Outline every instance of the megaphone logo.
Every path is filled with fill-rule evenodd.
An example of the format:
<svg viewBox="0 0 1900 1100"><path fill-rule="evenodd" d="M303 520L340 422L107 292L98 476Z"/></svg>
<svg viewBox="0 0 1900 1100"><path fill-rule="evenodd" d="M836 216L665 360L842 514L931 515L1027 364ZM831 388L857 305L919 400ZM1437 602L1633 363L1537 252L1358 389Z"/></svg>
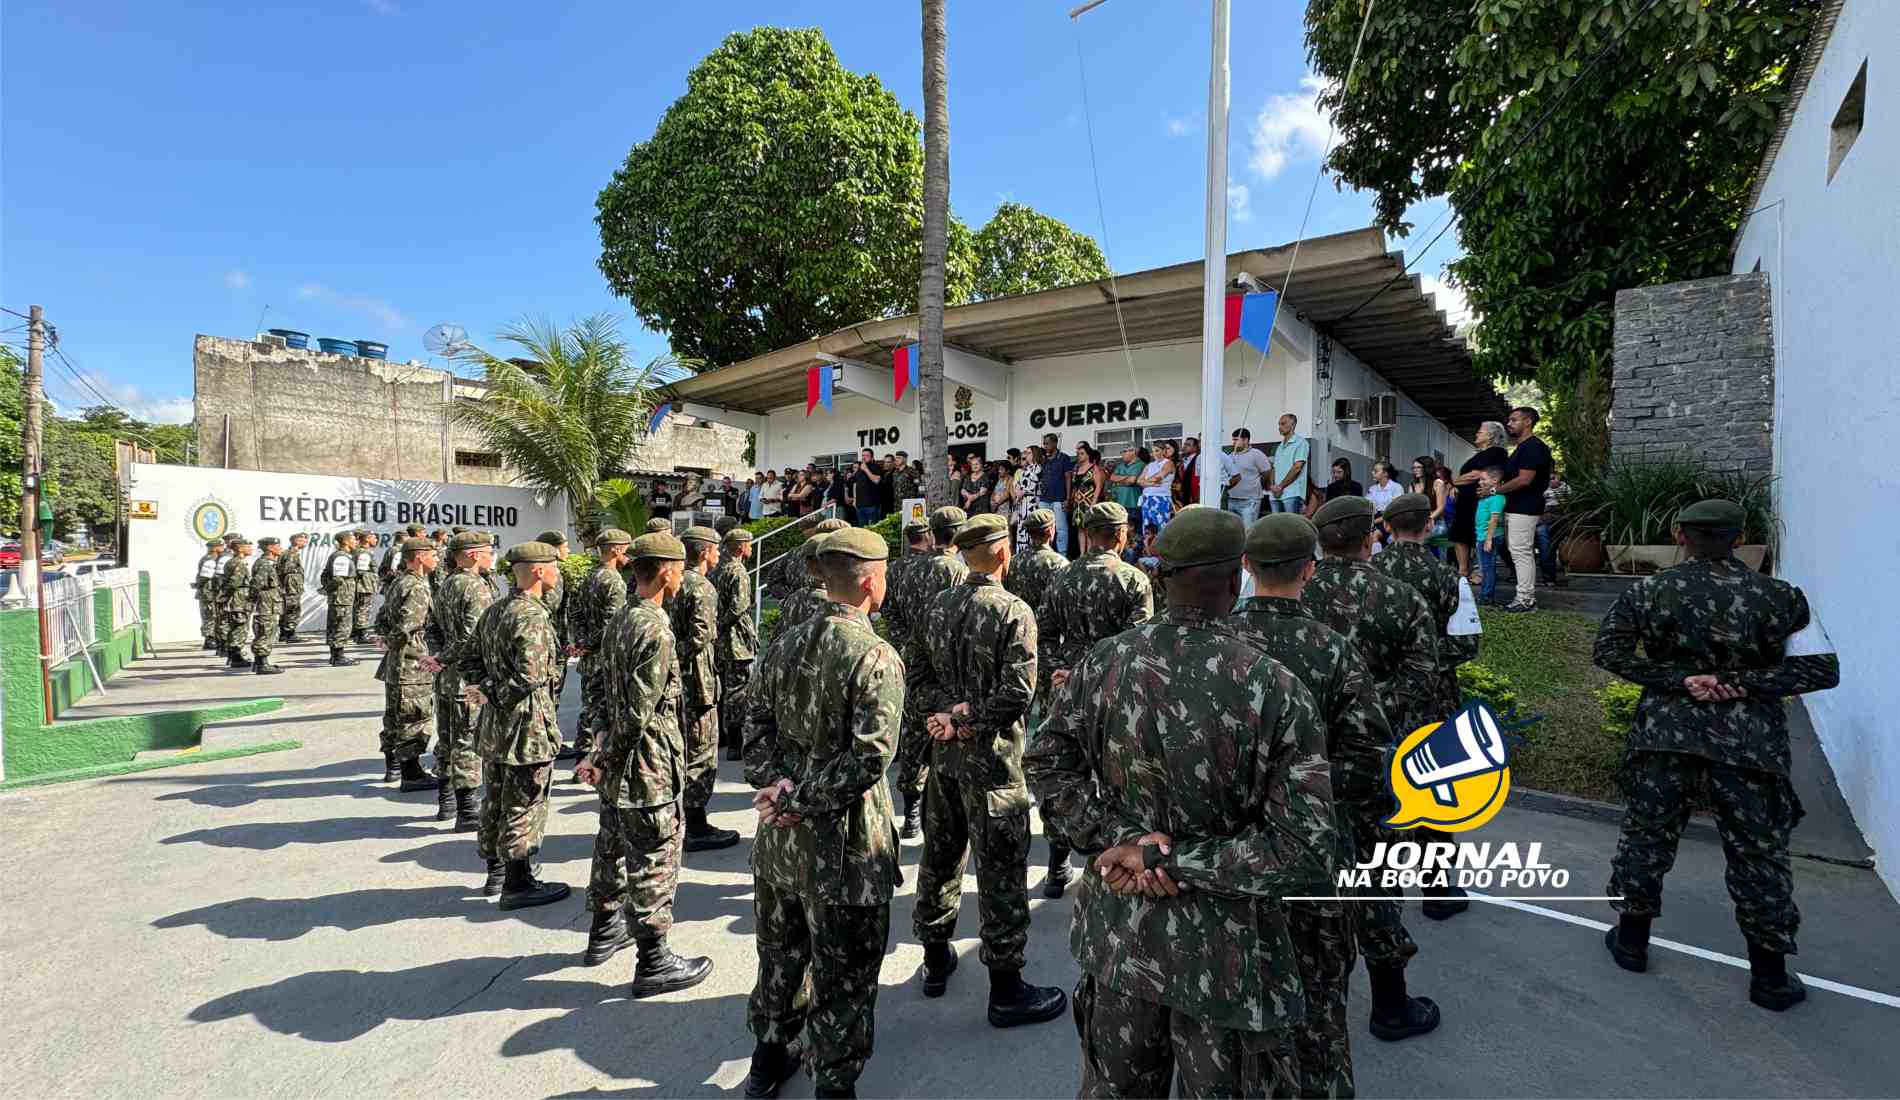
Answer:
<svg viewBox="0 0 1900 1100"><path fill-rule="evenodd" d="M1386 824L1399 829L1427 826L1450 833L1475 829L1489 821L1503 807L1510 785L1507 744L1503 728L1495 712L1482 700L1468 703L1454 718L1418 728L1402 740L1390 766L1390 784L1399 808Z"/></svg>

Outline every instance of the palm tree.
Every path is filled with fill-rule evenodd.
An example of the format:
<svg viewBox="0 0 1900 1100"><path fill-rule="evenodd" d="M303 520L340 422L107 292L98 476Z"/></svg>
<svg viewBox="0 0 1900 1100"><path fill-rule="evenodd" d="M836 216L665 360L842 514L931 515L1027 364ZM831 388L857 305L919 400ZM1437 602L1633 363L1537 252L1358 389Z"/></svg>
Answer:
<svg viewBox="0 0 1900 1100"><path fill-rule="evenodd" d="M605 480L598 485L595 495L596 521L601 528L614 527L637 536L641 533L651 513L648 504L631 479L622 477Z"/></svg>
<svg viewBox="0 0 1900 1100"><path fill-rule="evenodd" d="M450 411L452 422L475 433L514 470L517 483L566 495L577 531L587 540L598 528L596 494L600 482L619 473L627 456L643 435L657 398L651 383L657 371L679 364L670 354L637 368L611 317L596 314L561 332L551 321L521 322L502 332L500 339L527 354L512 360L472 346L457 354L457 361L479 367L488 390L480 400L453 402Z"/></svg>
<svg viewBox="0 0 1900 1100"><path fill-rule="evenodd" d="M922 0L923 81L925 110L924 133L925 148L923 230L919 304L920 330L918 397L927 502L934 508L951 503L949 482L946 470L947 432L944 416L943 341L949 174L945 0Z"/></svg>

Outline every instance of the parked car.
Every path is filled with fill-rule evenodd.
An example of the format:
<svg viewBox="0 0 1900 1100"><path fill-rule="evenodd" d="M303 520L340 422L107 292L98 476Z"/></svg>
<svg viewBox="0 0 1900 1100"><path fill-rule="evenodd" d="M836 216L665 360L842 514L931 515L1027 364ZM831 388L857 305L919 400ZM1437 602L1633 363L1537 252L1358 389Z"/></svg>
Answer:
<svg viewBox="0 0 1900 1100"><path fill-rule="evenodd" d="M63 567L62 571L67 575L80 576L85 576L93 573L120 568L120 563L113 560L98 559L74 562L69 560Z"/></svg>
<svg viewBox="0 0 1900 1100"><path fill-rule="evenodd" d="M15 542L0 545L0 568L19 568L23 555L23 548L21 544Z"/></svg>

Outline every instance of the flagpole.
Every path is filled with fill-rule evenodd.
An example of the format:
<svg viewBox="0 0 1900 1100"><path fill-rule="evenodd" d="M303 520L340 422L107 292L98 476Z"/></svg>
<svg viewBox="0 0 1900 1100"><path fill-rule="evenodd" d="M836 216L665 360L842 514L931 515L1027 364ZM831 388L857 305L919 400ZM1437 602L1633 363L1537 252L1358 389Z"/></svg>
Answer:
<svg viewBox="0 0 1900 1100"><path fill-rule="evenodd" d="M1224 437L1224 387L1226 259L1226 194L1228 171L1228 137L1230 0L1212 0L1211 54L1207 112L1208 128L1202 350L1202 442L1200 503L1220 507L1224 479L1219 460Z"/></svg>

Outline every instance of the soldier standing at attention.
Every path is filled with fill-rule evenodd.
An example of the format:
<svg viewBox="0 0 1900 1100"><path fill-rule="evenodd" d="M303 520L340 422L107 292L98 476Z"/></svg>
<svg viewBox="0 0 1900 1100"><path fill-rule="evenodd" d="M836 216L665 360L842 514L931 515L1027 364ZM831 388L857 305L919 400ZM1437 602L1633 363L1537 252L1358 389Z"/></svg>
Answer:
<svg viewBox="0 0 1900 1100"><path fill-rule="evenodd" d="M728 760L742 760L746 711L745 694L758 648L751 575L746 566L752 555L753 534L736 526L724 534L719 563L711 577L718 597L719 624L715 649L721 704L720 738Z"/></svg>
<svg viewBox="0 0 1900 1100"><path fill-rule="evenodd" d="M344 646L348 643L352 629L357 587L355 571L356 549L355 533L345 531L336 536L335 550L328 556L318 582L320 592L326 597L326 641L331 653L330 665L338 667L356 665L358 661L346 655ZM394 776L385 776L386 781Z"/></svg>
<svg viewBox="0 0 1900 1100"><path fill-rule="evenodd" d="M199 558L194 579L191 584L200 608L202 649L216 652L220 647L218 640L218 614L216 608L216 591L224 542L218 539L205 540L206 553Z"/></svg>
<svg viewBox="0 0 1900 1100"><path fill-rule="evenodd" d="M886 575L886 594L879 613L893 644L901 648L907 644L913 625L902 602L901 594L911 583L909 575L936 554L929 524L925 522L905 524L906 554L888 565ZM920 718L913 725L907 711L900 728L896 785L903 798L903 817L899 837L906 839L917 836L920 831L923 789L923 771L921 767L905 764L906 746L910 747L918 760L928 751L929 739Z"/></svg>
<svg viewBox="0 0 1900 1100"><path fill-rule="evenodd" d="M449 819L451 796L441 784L421 767L419 757L428 747L428 735L434 723L433 675L422 663L428 653L425 635L432 605L425 574L435 566L435 546L428 538L410 537L398 544L400 571L388 590L376 620L377 645L384 653L375 677L385 684L384 743L386 769L391 762L399 769L401 791L438 790L438 820Z"/></svg>
<svg viewBox="0 0 1900 1100"><path fill-rule="evenodd" d="M434 752L439 783L452 790L455 803L455 832L470 832L478 830L479 792L483 783L483 766L474 744L475 714L464 698L459 668L480 618L497 597L491 582L492 547L487 537L479 532L461 532L449 539L449 568L438 567L430 575L443 577L433 597L426 636L432 655L422 658L423 668L434 675L437 739Z"/></svg>
<svg viewBox="0 0 1900 1100"><path fill-rule="evenodd" d="M909 457L906 452L898 451L895 456L896 466L888 476L892 487L892 500L894 509L902 509L905 501L923 496L916 472L911 466Z"/></svg>
<svg viewBox="0 0 1900 1100"><path fill-rule="evenodd" d="M930 516L929 529L934 548L900 575L901 584L890 593L886 614L894 614L894 623L905 624L901 632L893 625L892 633L907 671L927 663L920 630L927 609L940 593L961 585L970 572L954 546L954 538L968 520L963 509L950 506L936 509ZM898 787L904 796L904 816L900 837L906 839L920 835L933 743L926 724L927 715L916 698L908 693L899 750Z"/></svg>
<svg viewBox="0 0 1900 1100"><path fill-rule="evenodd" d="M747 1097L773 1097L798 1064L788 1049L801 1034L809 1037L818 1096L855 1096L855 1083L872 1053L879 969L888 945L890 901L899 875L894 817L884 776L897 749L905 672L895 649L877 635L869 619L885 597L887 547L882 537L860 527L819 537L818 557L829 597L823 612L782 633L774 645L779 655L762 670L751 701L745 751L747 781L758 790L753 802L760 818L752 857L759 965L747 1017L757 1041L745 1089Z"/></svg>
<svg viewBox="0 0 1900 1100"><path fill-rule="evenodd" d="M1038 624L1042 625L1040 613L1046 592L1069 564L1068 560L1052 549L1055 519L1053 511L1038 508L1029 512L1022 522L1029 549L1019 557L1013 558L1004 581L1005 588L1038 612ZM1040 666L1043 683L1038 685L1038 702L1046 699L1048 670Z"/></svg>
<svg viewBox="0 0 1900 1100"><path fill-rule="evenodd" d="M1042 653L1039 663L1047 666L1046 682L1055 687L1096 643L1154 618L1152 587L1147 575L1121 558L1129 533L1127 510L1120 503L1109 501L1094 504L1077 517L1085 553L1055 579L1043 596L1038 615ZM1050 845L1050 867L1043 889L1044 897L1060 898L1071 878L1068 841L1044 818L1044 829Z"/></svg>
<svg viewBox="0 0 1900 1100"><path fill-rule="evenodd" d="M686 784L683 796L687 852L722 849L739 843L737 831L714 828L705 814L717 776L719 726L717 670L715 648L719 611L717 591L706 576L719 560L718 535L710 528L694 525L680 535L686 554L685 575L671 603L671 619L681 671L682 703L681 724L686 746Z"/></svg>
<svg viewBox="0 0 1900 1100"><path fill-rule="evenodd" d="M1646 968L1650 924L1661 911L1662 880L1672 864L1692 802L1706 784L1724 846L1728 888L1748 947L1751 975L1749 999L1760 1007L1782 1012L1806 998L1800 978L1785 968L1799 925L1788 849L1791 833L1804 812L1790 781L1790 753L1784 701L1788 696L1833 688L1839 683L1839 661L1798 588L1749 568L1730 553L1742 536L1746 512L1731 501L1703 500L1680 511L1674 536L1690 560L1639 581L1624 592L1602 622L1594 653L1595 664L1643 688L1630 731L1623 777L1627 806L1610 882L1620 923L1606 934L1606 945L1619 966L1639 973Z"/></svg>
<svg viewBox="0 0 1900 1100"><path fill-rule="evenodd" d="M1083 1096L1168 1096L1176 1079L1183 1097L1295 1095L1290 1035L1305 1013L1298 962L1280 898L1326 885L1334 858L1332 791L1322 719L1309 693L1290 670L1234 631L1224 618L1237 597L1244 528L1239 515L1199 505L1184 508L1155 539L1170 614L1096 644L1066 676L1028 761L1045 809L1092 859L1074 905L1070 945L1083 973L1075 991Z"/></svg>
<svg viewBox="0 0 1900 1100"><path fill-rule="evenodd" d="M224 634L227 650L227 669L242 670L252 667L245 653L250 641L251 607L250 581L251 561L251 542L240 535L233 538L232 549L224 567L220 591L224 609Z"/></svg>
<svg viewBox="0 0 1900 1100"><path fill-rule="evenodd" d="M446 574L452 567L452 556L448 548L450 533L438 527L429 535L438 547L438 567L428 574L432 592L439 590L441 582L446 579Z"/></svg>
<svg viewBox="0 0 1900 1100"><path fill-rule="evenodd" d="M570 894L567 884L537 881L529 864L544 835L553 760L561 741L551 688L557 678L555 636L541 597L558 571L554 548L538 541L518 544L508 551L514 589L510 597L489 606L476 626L473 638L460 655L458 671L465 682L464 698L479 709L476 744L484 763L485 788L480 811L479 852L488 865L487 895L499 891L503 910L548 904Z"/></svg>
<svg viewBox="0 0 1900 1100"><path fill-rule="evenodd" d="M377 543L377 534L365 528L359 528L354 533L356 547L353 560L355 591L351 612L350 641L354 644L367 644L369 627L372 619L371 610L379 586L374 570L374 548Z"/></svg>
<svg viewBox="0 0 1900 1100"><path fill-rule="evenodd" d="M284 670L268 661L278 638L282 608L281 570L279 564L282 554L280 541L274 537L265 537L258 541L264 557L251 570L252 649L253 655L252 671L256 674L278 674Z"/></svg>
<svg viewBox="0 0 1900 1100"><path fill-rule="evenodd" d="M635 591L606 627L602 643L605 720L591 752L577 765L577 774L600 791L600 810L587 903L594 916L584 963L599 966L633 939L639 946L631 993L636 998L688 988L705 980L714 971L710 958L677 956L668 947L681 855L682 828L680 802L686 774L686 745L680 726L681 667L669 618L662 606L682 584L686 547L669 532L643 534L630 545Z"/></svg>
<svg viewBox="0 0 1900 1100"><path fill-rule="evenodd" d="M1449 715L1436 713L1436 627L1422 595L1369 566L1374 508L1366 497L1343 496L1326 503L1313 516L1323 554L1300 599L1307 613L1353 643L1379 691L1381 708L1395 739ZM1355 929L1359 949L1366 962L1372 995L1371 1033L1382 1040L1395 1041L1431 1031L1440 1023L1441 1011L1430 999L1408 995L1405 968L1418 947L1403 926L1401 902L1357 902ZM1355 840L1362 845L1396 838L1381 822L1364 826Z"/></svg>
<svg viewBox="0 0 1900 1100"><path fill-rule="evenodd" d="M556 682L552 690L558 707L568 675L568 660L577 655L572 644L564 577L557 569L554 586L543 594L543 602L549 613L551 624L556 633L558 670ZM555 548L557 564L566 560L569 552L565 536L559 531L549 530L541 533L535 540ZM564 745L556 759L577 759L581 754L576 747Z"/></svg>
<svg viewBox="0 0 1900 1100"><path fill-rule="evenodd" d="M605 627L626 603L628 589L624 575L633 536L615 527L601 531L595 539L600 562L579 587L568 607L572 634L571 641L578 658L581 698L574 747L584 757L591 749L597 733L605 721L605 671L601 650Z"/></svg>
<svg viewBox="0 0 1900 1100"><path fill-rule="evenodd" d="M1370 561L1372 568L1411 586L1426 602L1436 627L1437 673L1434 682L1434 712L1425 721L1446 719L1462 708L1463 698L1456 674L1457 666L1478 657L1480 635L1450 636L1446 630L1459 605L1458 573L1450 566L1434 557L1424 544L1428 531L1432 501L1422 494L1407 494L1395 498L1383 512L1393 535L1393 543ZM1424 916L1442 921L1470 908L1465 889L1454 886L1421 888ZM1451 836L1425 826L1415 830L1421 842L1451 842Z"/></svg>
<svg viewBox="0 0 1900 1100"><path fill-rule="evenodd" d="M278 560L279 582L283 605L280 614L279 643L294 644L300 640L296 632L303 613L302 600L306 582L302 554L308 542L308 534L300 532L291 536L288 549Z"/></svg>
<svg viewBox="0 0 1900 1100"><path fill-rule="evenodd" d="M804 584L793 591L781 602L774 634L781 633L793 626L820 613L826 601L825 590L817 572L816 553L818 536L814 536L789 553L790 557L804 574Z"/></svg>
<svg viewBox="0 0 1900 1100"><path fill-rule="evenodd" d="M1242 601L1227 620L1237 633L1286 667L1311 693L1325 732L1325 755L1330 764L1337 867L1352 867L1362 851L1368 858L1386 815L1389 754L1394 744L1372 678L1350 640L1309 616L1299 600L1314 571L1319 535L1308 519L1294 513L1274 513L1248 527L1243 564L1254 580L1254 595ZM1286 911L1307 1006L1305 1023L1296 1031L1295 1049L1300 1096L1347 1097L1356 1095L1347 1025L1347 987L1356 957L1352 914L1342 902L1289 903Z"/></svg>
<svg viewBox="0 0 1900 1100"><path fill-rule="evenodd" d="M422 537L425 529L419 524L412 523L405 526L402 538L392 538L391 543L385 550L378 565L377 574L380 588L386 589L394 580L400 569L401 546L406 539Z"/></svg>
<svg viewBox="0 0 1900 1100"><path fill-rule="evenodd" d="M926 997L942 996L957 962L951 946L960 905L965 855L974 855L981 917L982 960L991 974L987 1019L996 1028L1053 1020L1063 1012L1067 998L1060 988L1028 985L1022 979L1029 925L1026 885L1029 836L1029 795L1022 771L1026 715L1035 690L1037 639L1034 613L1000 584L1012 555L1005 516L988 513L971 518L954 537L970 572L963 583L939 594L924 610L914 629L923 660L906 670L909 690L915 692L933 742L914 918L915 931L925 950L921 989Z"/></svg>

